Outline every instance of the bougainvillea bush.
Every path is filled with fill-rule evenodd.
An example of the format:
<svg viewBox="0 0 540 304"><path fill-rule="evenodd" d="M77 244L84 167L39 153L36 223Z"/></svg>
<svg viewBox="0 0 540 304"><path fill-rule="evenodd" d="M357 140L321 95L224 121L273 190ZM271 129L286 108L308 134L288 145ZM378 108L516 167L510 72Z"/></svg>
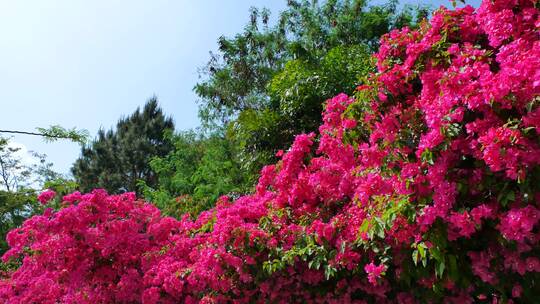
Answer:
<svg viewBox="0 0 540 304"><path fill-rule="evenodd" d="M0 303L199 303L283 303L298 302L329 303L473 303L534 303L540 299L540 205L540 20L537 0L493 1L484 1L477 11L469 6L454 10L441 8L417 30L403 29L383 36L377 58L378 71L350 97L341 94L327 102L319 133L298 135L290 150L280 154L280 162L263 168L255 193L232 201L223 196L215 208L192 220L187 216L181 220L163 217L154 206L138 200L131 194L111 196L100 190L84 195L76 193L60 199L64 207L30 219L7 236L11 248L2 259L14 265L0 280Z"/></svg>

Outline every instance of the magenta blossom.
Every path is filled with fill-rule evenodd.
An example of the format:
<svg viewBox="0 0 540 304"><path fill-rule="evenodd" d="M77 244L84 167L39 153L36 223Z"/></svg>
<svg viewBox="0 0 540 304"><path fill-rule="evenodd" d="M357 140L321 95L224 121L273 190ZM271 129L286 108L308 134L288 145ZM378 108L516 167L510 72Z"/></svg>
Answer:
<svg viewBox="0 0 540 304"><path fill-rule="evenodd" d="M50 189L48 189L39 194L38 199L39 203L40 202L44 205L51 201L56 195L56 192Z"/></svg>
<svg viewBox="0 0 540 304"><path fill-rule="evenodd" d="M372 262L369 264L365 265L364 269L365 271L368 275L368 281L374 285L378 285L378 280L384 273L386 269L386 267L384 264L376 265Z"/></svg>

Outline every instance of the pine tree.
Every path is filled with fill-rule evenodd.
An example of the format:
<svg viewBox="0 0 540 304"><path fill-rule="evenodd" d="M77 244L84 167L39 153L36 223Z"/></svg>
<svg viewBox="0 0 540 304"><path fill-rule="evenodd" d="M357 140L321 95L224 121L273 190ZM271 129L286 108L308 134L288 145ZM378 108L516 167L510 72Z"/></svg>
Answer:
<svg viewBox="0 0 540 304"><path fill-rule="evenodd" d="M118 193L128 191L137 191L137 185L139 181L144 181L146 185L155 186L157 182L157 177L149 165L149 161L154 157L162 157L166 155L174 148L165 133L174 131L174 122L170 117L166 117L159 105L156 98L151 98L146 104L142 110L138 108L133 114L118 121L116 128L106 131L102 129L98 132L97 138L89 144L82 147L81 155L75 162L72 168L72 172L80 186L82 191L88 191L94 188L103 188L112 193Z"/></svg>

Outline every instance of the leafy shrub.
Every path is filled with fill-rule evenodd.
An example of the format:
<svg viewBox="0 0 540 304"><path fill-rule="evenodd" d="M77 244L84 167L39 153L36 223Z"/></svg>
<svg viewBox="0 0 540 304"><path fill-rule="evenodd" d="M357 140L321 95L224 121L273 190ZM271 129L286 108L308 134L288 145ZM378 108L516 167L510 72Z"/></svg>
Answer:
<svg viewBox="0 0 540 304"><path fill-rule="evenodd" d="M139 184L146 200L152 201L165 215L180 218L186 213L196 216L202 211L210 209L221 195L228 193L247 193L254 183L247 180L241 169L242 161L235 156L236 147L219 133L214 133L207 135L192 131L166 135L174 145L174 150L163 157L154 157L150 162L150 167L156 174L158 180L157 186L153 188L142 182Z"/></svg>
<svg viewBox="0 0 540 304"><path fill-rule="evenodd" d="M0 254L2 254L9 248L4 238L8 232L14 228L22 224L26 219L35 214L40 214L43 210L40 203L36 199L34 190L28 190L24 189L16 192L0 191Z"/></svg>

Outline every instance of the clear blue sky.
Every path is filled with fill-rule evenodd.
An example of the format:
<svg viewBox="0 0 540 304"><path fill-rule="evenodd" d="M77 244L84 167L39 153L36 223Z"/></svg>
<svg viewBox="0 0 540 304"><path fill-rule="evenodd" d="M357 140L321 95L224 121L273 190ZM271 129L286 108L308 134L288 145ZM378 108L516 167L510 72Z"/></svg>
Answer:
<svg viewBox="0 0 540 304"><path fill-rule="evenodd" d="M119 117L129 114L153 95L157 96L166 113L173 117L178 130L198 127L196 97L192 89L198 79L197 69L205 64L209 57L209 51L215 50L218 37L222 35L230 36L240 31L248 20L250 6L270 8L273 17L285 7L286 0L195 0L132 0L128 1L104 0L0 0L0 103L2 111L0 129L9 129L33 131L37 127L45 127L52 124L87 129L93 137L101 126L107 129L114 126ZM46 153L58 171L66 173L79 154L80 146L67 142L45 143L39 138L27 136L15 136L14 141L41 153ZM433 6L448 5L449 1L429 1Z"/></svg>

